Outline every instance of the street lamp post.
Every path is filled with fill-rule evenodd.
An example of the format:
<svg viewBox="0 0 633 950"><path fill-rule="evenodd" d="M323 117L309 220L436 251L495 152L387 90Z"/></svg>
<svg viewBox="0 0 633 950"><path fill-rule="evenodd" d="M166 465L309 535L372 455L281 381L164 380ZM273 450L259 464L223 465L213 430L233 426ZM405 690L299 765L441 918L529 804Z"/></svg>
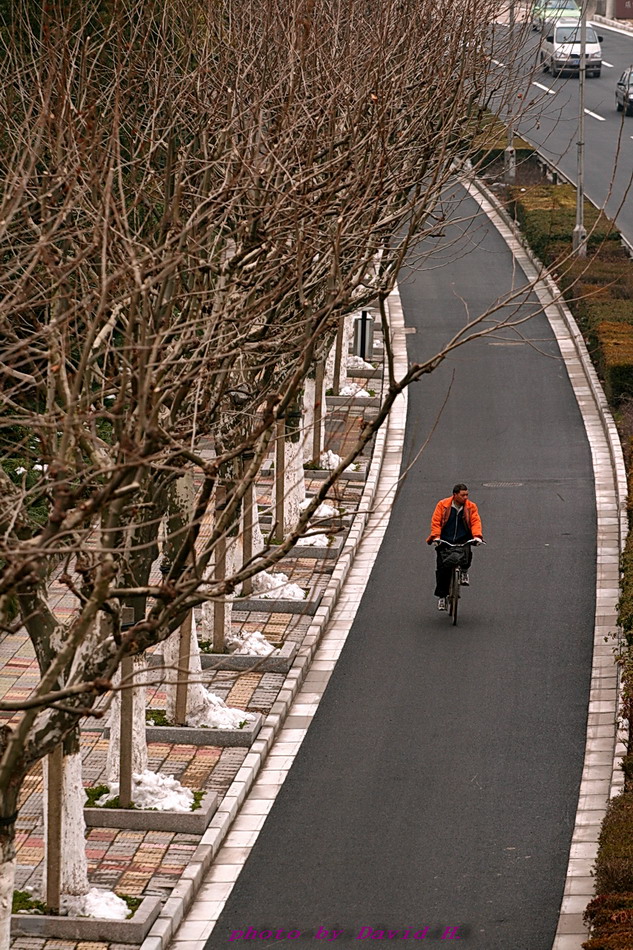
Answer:
<svg viewBox="0 0 633 950"><path fill-rule="evenodd" d="M576 224L573 231L572 240L573 252L580 258L586 257L587 248L586 243L587 234L584 225L584 131L585 126L584 115L586 70L586 44L587 2L583 0L581 11L580 30L579 94L579 106L577 156L576 218Z"/></svg>
<svg viewBox="0 0 633 950"><path fill-rule="evenodd" d="M516 150L514 146L514 130L513 126L514 122L512 103L509 110L507 133L507 144L504 153L504 179L506 183L513 183L516 179ZM515 0L510 0L509 7L509 48L513 51L515 20Z"/></svg>

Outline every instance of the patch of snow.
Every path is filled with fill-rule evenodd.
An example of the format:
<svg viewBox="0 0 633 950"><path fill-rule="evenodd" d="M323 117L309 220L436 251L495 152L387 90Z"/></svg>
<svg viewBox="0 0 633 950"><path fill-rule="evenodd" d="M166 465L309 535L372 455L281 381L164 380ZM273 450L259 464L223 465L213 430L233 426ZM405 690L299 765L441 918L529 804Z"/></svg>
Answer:
<svg viewBox="0 0 633 950"><path fill-rule="evenodd" d="M127 903L111 891L92 887L87 894L79 896L63 895L61 903L62 909L72 916L117 920L126 920L130 912Z"/></svg>
<svg viewBox="0 0 633 950"><path fill-rule="evenodd" d="M322 454L320 460L320 464L323 469L333 470L339 465L342 460L341 456L329 450L328 450Z"/></svg>
<svg viewBox="0 0 633 950"><path fill-rule="evenodd" d="M299 546L308 546L329 547L329 540L328 536L322 533L310 535L299 538L296 543Z"/></svg>
<svg viewBox="0 0 633 950"><path fill-rule="evenodd" d="M274 574L265 571L253 577L253 593L264 599L304 600L306 596L305 591L295 584L289 583L288 576L281 572Z"/></svg>
<svg viewBox="0 0 633 950"><path fill-rule="evenodd" d="M163 811L190 812L194 799L193 792L172 776L161 773L146 770L140 773L133 773L132 780L132 801L137 808L146 810L151 809ZM119 782L110 782L109 786L110 792L100 797L96 802L97 807L101 807L114 798L119 795Z"/></svg>
<svg viewBox="0 0 633 950"><path fill-rule="evenodd" d="M241 709L228 707L222 699L203 687L203 698L198 707L187 714L187 723L190 727L199 728L203 727L225 729L238 729L243 728L244 724L254 720L256 716Z"/></svg>
<svg viewBox="0 0 633 950"><path fill-rule="evenodd" d="M226 637L225 641L227 649L233 654L242 655L260 656L265 657L278 652L259 630L251 632L239 631Z"/></svg>
<svg viewBox="0 0 633 950"><path fill-rule="evenodd" d="M48 465L43 463L37 463L32 466L32 467L34 471L39 471L46 472L48 468Z"/></svg>
<svg viewBox="0 0 633 950"><path fill-rule="evenodd" d="M359 384L354 383L350 383L341 388L338 395L360 398L371 398L369 392L364 387Z"/></svg>
<svg viewBox="0 0 633 950"><path fill-rule="evenodd" d="M16 467L15 472L17 475L22 475L26 473L27 469L21 466L17 466L19 467Z"/></svg>
<svg viewBox="0 0 633 950"><path fill-rule="evenodd" d="M373 365L365 360L359 356L353 355L348 357L347 364L346 363L348 372L355 369L374 369Z"/></svg>
<svg viewBox="0 0 633 950"><path fill-rule="evenodd" d="M325 503L322 503L313 514L311 518L329 518L337 515L337 509ZM311 499L306 499L300 506L301 510L305 510L310 503Z"/></svg>

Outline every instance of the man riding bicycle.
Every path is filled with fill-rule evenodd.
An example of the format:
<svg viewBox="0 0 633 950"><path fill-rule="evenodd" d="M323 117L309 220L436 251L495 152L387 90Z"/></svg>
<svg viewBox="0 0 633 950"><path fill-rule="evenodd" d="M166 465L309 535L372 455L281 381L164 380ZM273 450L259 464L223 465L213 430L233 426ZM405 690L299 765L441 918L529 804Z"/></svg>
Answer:
<svg viewBox="0 0 633 950"><path fill-rule="evenodd" d="M483 543L482 525L476 504L470 500L467 485L458 482L453 488L453 496L440 500L436 505L431 522L431 533L427 540L427 544L435 544L437 551L435 596L438 596L438 610L446 610L446 600L449 590L453 568L451 564L445 565L442 558L440 541L445 541L452 545L465 544L469 541ZM461 568L460 582L464 585L469 585L468 569L472 560L472 547L468 544L464 549L464 562Z"/></svg>

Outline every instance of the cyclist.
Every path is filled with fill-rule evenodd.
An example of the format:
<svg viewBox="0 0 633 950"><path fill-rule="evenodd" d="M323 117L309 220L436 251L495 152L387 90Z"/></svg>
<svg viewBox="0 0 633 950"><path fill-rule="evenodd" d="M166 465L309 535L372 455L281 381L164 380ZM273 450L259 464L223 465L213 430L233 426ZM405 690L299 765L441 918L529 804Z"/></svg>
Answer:
<svg viewBox="0 0 633 950"><path fill-rule="evenodd" d="M453 544L461 544L473 539L478 543L483 543L482 525L476 504L470 500L467 485L458 482L453 488L452 496L440 500L435 507L431 521L431 532L427 540L427 544L435 544L437 551L435 596L438 596L438 610L446 610L446 600L449 590L452 571L451 565L445 566L442 561L440 539ZM460 574L460 582L464 585L469 585L468 569L472 559L472 546L468 545L465 549L466 560Z"/></svg>

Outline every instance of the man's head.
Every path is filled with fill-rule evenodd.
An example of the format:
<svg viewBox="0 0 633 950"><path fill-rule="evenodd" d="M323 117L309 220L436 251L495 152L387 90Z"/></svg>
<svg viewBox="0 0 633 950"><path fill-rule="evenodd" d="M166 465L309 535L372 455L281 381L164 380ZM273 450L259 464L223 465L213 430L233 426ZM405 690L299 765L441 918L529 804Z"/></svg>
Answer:
<svg viewBox="0 0 633 950"><path fill-rule="evenodd" d="M463 505L468 498L469 493L466 485L462 483L457 483L453 488L453 499L458 505Z"/></svg>

